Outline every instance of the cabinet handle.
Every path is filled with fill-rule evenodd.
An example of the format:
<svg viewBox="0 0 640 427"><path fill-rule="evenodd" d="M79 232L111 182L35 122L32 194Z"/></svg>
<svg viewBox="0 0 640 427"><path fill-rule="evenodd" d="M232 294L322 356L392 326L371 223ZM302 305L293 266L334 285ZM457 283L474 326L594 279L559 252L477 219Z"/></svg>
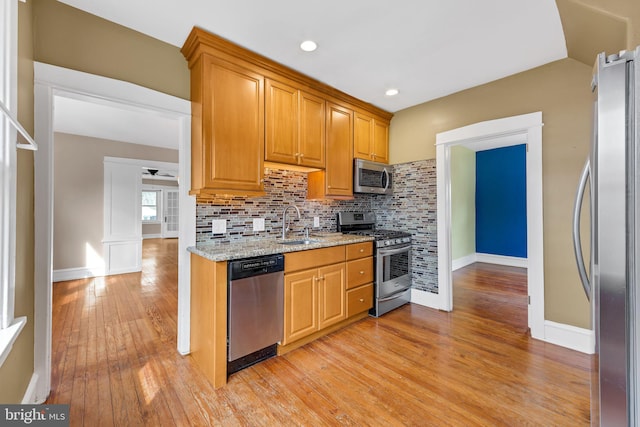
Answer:
<svg viewBox="0 0 640 427"><path fill-rule="evenodd" d="M324 278L326 277L322 276L318 279L323 281L326 279Z"/></svg>
<svg viewBox="0 0 640 427"><path fill-rule="evenodd" d="M300 155L300 153L295 153L294 155L295 157L299 157Z"/></svg>
<svg viewBox="0 0 640 427"><path fill-rule="evenodd" d="M302 153L299 154L300 157L304 157L304 154Z"/></svg>
<svg viewBox="0 0 640 427"><path fill-rule="evenodd" d="M364 271L360 271L360 274L363 275L366 273Z"/></svg>
<svg viewBox="0 0 640 427"><path fill-rule="evenodd" d="M364 249L360 249L359 252L362 253L364 252Z"/></svg>
<svg viewBox="0 0 640 427"><path fill-rule="evenodd" d="M361 298L358 300L363 303L365 301L363 300L365 299Z"/></svg>

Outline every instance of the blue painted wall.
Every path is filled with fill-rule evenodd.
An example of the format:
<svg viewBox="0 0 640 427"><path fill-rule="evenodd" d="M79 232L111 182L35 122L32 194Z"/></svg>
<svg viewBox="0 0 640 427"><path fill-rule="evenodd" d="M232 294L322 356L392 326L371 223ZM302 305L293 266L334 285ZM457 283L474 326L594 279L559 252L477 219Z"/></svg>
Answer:
<svg viewBox="0 0 640 427"><path fill-rule="evenodd" d="M476 152L476 252L499 255L518 257L527 257L526 176L526 145L515 146Z"/></svg>

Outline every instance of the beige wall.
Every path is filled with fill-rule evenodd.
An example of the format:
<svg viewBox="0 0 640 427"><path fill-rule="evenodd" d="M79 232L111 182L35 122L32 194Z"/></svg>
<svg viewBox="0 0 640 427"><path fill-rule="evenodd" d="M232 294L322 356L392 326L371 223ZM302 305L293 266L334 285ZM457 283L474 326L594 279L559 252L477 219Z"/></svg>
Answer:
<svg viewBox="0 0 640 427"><path fill-rule="evenodd" d="M475 253L475 217L476 213L475 202L476 176L476 156L474 151L461 146L456 146L451 148L451 215L452 261Z"/></svg>
<svg viewBox="0 0 640 427"><path fill-rule="evenodd" d="M627 49L633 49L640 44L640 1L634 0L573 0L576 2L604 12L624 19L628 22L627 33Z"/></svg>
<svg viewBox="0 0 640 427"><path fill-rule="evenodd" d="M33 152L18 149L18 160L16 240L16 265L15 316L27 316L27 323L14 345L10 354L0 368L0 403L20 403L33 373L34 353L34 330L33 326L34 312L34 234L33 199L34 195L33 176ZM27 131L33 135L33 60L31 4L19 2L19 42L18 53L19 57L18 106L18 118Z"/></svg>
<svg viewBox="0 0 640 427"><path fill-rule="evenodd" d="M544 216L545 319L585 328L590 328L589 306L579 281L573 257L571 238L571 217L573 197L582 165L588 153L590 138L592 98L590 87L592 68L572 59L565 59L525 72L448 96L398 112L392 120L390 131L390 159L392 163L435 158L435 135L440 132L483 121L539 111L543 113L543 192Z"/></svg>
<svg viewBox="0 0 640 427"><path fill-rule="evenodd" d="M54 149L54 232L53 270L73 268L93 267L87 264L87 250L90 248L102 255L103 223L103 200L104 170L103 161L105 156L171 162L178 163L178 151L167 149L60 133L56 133Z"/></svg>
<svg viewBox="0 0 640 427"><path fill-rule="evenodd" d="M187 63L180 52L179 48L53 0L32 0L36 30L35 35L35 57L37 61L125 81L149 88L185 99L190 98L190 77Z"/></svg>

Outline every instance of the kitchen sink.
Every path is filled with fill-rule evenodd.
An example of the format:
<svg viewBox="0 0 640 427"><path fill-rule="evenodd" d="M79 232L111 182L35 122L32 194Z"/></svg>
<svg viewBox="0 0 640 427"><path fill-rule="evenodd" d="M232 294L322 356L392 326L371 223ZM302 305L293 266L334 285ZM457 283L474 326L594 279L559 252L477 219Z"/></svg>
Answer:
<svg viewBox="0 0 640 427"><path fill-rule="evenodd" d="M281 244L288 245L294 245L309 244L318 242L318 240L308 239L288 240L284 240L280 239L276 241Z"/></svg>

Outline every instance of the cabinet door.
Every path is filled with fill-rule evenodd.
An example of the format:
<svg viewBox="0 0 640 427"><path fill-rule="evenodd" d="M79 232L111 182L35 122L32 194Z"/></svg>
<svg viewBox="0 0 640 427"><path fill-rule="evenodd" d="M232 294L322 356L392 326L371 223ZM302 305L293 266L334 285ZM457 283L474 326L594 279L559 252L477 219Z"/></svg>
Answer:
<svg viewBox="0 0 640 427"><path fill-rule="evenodd" d="M245 68L207 57L203 86L203 133L202 138L204 146L204 187L220 193L224 190L255 192L263 192L264 124L264 77Z"/></svg>
<svg viewBox="0 0 640 427"><path fill-rule="evenodd" d="M373 128L374 118L358 113L356 113L354 118L355 122L354 131L354 158L359 158L367 160L373 160L373 138L374 130Z"/></svg>
<svg viewBox="0 0 640 427"><path fill-rule="evenodd" d="M300 164L305 166L321 168L325 168L325 101L321 98L315 96L304 92L299 92L300 113L299 126L299 151L300 155L299 160Z"/></svg>
<svg viewBox="0 0 640 427"><path fill-rule="evenodd" d="M345 290L346 284L345 264L343 263L323 267L318 269L319 285L319 330L339 322L346 318Z"/></svg>
<svg viewBox="0 0 640 427"><path fill-rule="evenodd" d="M266 80L266 135L265 160L290 164L297 164L299 152L298 147L298 123L299 119L298 106L298 90L290 86L274 81Z"/></svg>
<svg viewBox="0 0 640 427"><path fill-rule="evenodd" d="M353 197L353 112L347 108L329 103L327 105L327 136L326 159L326 196Z"/></svg>
<svg viewBox="0 0 640 427"><path fill-rule="evenodd" d="M389 125L385 122L377 120L374 120L373 133L373 148L374 160L378 162L385 163L389 162L388 148L389 144Z"/></svg>
<svg viewBox="0 0 640 427"><path fill-rule="evenodd" d="M285 275L284 283L285 287L284 320L284 338L282 344L285 345L318 331L318 281L317 270L313 269Z"/></svg>

